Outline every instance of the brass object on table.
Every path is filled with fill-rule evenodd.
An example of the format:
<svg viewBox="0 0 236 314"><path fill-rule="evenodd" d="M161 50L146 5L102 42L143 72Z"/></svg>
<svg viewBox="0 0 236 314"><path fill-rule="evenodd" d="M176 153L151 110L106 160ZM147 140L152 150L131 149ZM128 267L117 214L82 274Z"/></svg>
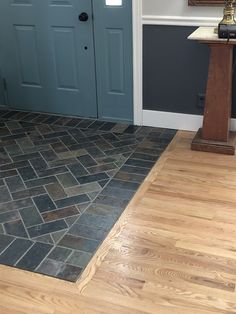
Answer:
<svg viewBox="0 0 236 314"><path fill-rule="evenodd" d="M236 24L235 17L235 9L233 5L235 1L236 0L226 0L226 2L224 10L224 16L220 24L227 25L232 25Z"/></svg>
<svg viewBox="0 0 236 314"><path fill-rule="evenodd" d="M236 39L236 30L235 11L234 5L235 0L227 0L225 1L224 16L221 22L219 23L218 28L218 37L224 39L228 39L228 41L231 39Z"/></svg>

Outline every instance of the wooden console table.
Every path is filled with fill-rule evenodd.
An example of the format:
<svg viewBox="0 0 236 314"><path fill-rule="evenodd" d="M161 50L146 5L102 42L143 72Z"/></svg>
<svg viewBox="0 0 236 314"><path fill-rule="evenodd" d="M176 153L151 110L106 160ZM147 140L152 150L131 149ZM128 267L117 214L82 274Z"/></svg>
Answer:
<svg viewBox="0 0 236 314"><path fill-rule="evenodd" d="M224 39L219 39L217 34L214 33L214 27L200 27L187 38L191 40L196 40L201 43L208 44L210 48L210 58L208 78L205 103L204 115L202 128L198 131L192 143L192 150L204 151L224 154L235 155L236 136L236 132L230 132L230 125L232 102L232 87L233 65L233 49L236 44L236 40L232 40L228 41Z"/></svg>

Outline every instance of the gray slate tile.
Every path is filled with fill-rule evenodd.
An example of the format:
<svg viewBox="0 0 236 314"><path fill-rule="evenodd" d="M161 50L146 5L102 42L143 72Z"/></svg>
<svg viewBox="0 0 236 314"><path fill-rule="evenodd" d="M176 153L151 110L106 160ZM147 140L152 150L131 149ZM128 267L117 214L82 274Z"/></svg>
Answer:
<svg viewBox="0 0 236 314"><path fill-rule="evenodd" d="M107 186L102 190L101 195L105 195L111 197L115 197L119 196L119 198L126 200L131 200L131 199L134 195L135 191L124 189L114 188Z"/></svg>
<svg viewBox="0 0 236 314"><path fill-rule="evenodd" d="M45 170L48 166L45 160L41 157L33 159L31 159L30 162L32 166L36 171L40 171Z"/></svg>
<svg viewBox="0 0 236 314"><path fill-rule="evenodd" d="M77 158L84 167L88 167L95 166L97 165L96 161L91 157L89 156L91 155L82 155L84 156L77 157Z"/></svg>
<svg viewBox="0 0 236 314"><path fill-rule="evenodd" d="M48 176L50 177L43 178L32 180L26 181L25 184L27 188L37 187L40 186L49 184L53 183L58 182L55 176Z"/></svg>
<svg viewBox="0 0 236 314"><path fill-rule="evenodd" d="M18 170L21 176L24 181L31 180L37 178L37 176L35 172L32 167L23 167L25 168L21 168Z"/></svg>
<svg viewBox="0 0 236 314"><path fill-rule="evenodd" d="M45 234L53 233L54 232L63 230L68 228L68 227L64 220L60 219L62 220L59 220L47 223L42 224L27 228L29 234L31 238L33 238L41 236Z"/></svg>
<svg viewBox="0 0 236 314"><path fill-rule="evenodd" d="M52 176L63 173L68 172L68 169L64 166L59 166L61 167L50 168L52 169L47 169L40 171L37 172L38 176L41 177L47 177Z"/></svg>
<svg viewBox="0 0 236 314"><path fill-rule="evenodd" d="M12 236L1 234L0 235L0 253L7 248L10 244L15 238Z"/></svg>
<svg viewBox="0 0 236 314"><path fill-rule="evenodd" d="M42 243L51 244L55 245L54 244L54 242L51 235L49 234L45 234L47 235L44 235L34 238L34 241Z"/></svg>
<svg viewBox="0 0 236 314"><path fill-rule="evenodd" d="M24 167L29 166L29 162L26 160L23 161L15 162L4 165L1 165L0 167L0 171L4 171L8 170L17 169Z"/></svg>
<svg viewBox="0 0 236 314"><path fill-rule="evenodd" d="M104 240L107 234L107 231L103 229L99 228L98 228L95 226L92 227L87 225L77 224L75 223L70 229L68 233L69 234L74 236L86 238L100 241Z"/></svg>
<svg viewBox="0 0 236 314"><path fill-rule="evenodd" d="M44 159L48 162L55 160L59 159L58 158L56 154L53 150L49 150L45 151L42 151L41 154Z"/></svg>
<svg viewBox="0 0 236 314"><path fill-rule="evenodd" d="M106 173L99 173L97 174L85 176L77 177L77 181L78 180L80 184L85 184L93 182L105 180L110 178L109 177Z"/></svg>
<svg viewBox="0 0 236 314"><path fill-rule="evenodd" d="M4 252L4 253L0 255L0 263L2 264L9 265L13 266L25 253L33 244L33 242L29 240L23 239L15 239L11 244Z"/></svg>
<svg viewBox="0 0 236 314"><path fill-rule="evenodd" d="M79 237L77 237L69 235L65 235L61 241L57 244L60 246L65 247L71 249L83 251L93 253L98 247L100 242L95 240L87 239Z"/></svg>
<svg viewBox="0 0 236 314"><path fill-rule="evenodd" d="M15 210L32 206L33 204L32 200L29 198L24 199L15 201L7 202L9 203L0 204L0 213L3 212L12 211L10 210Z"/></svg>
<svg viewBox="0 0 236 314"><path fill-rule="evenodd" d="M47 191L50 196L53 200L61 199L67 197L67 193L66 195L65 191L59 183L54 183L47 185L46 188Z"/></svg>
<svg viewBox="0 0 236 314"><path fill-rule="evenodd" d="M72 187L66 189L66 194L67 192L68 196L74 196L82 194L86 194L91 192L98 191L98 192L102 190L101 189L100 185L96 182L92 182L84 185L79 185Z"/></svg>
<svg viewBox="0 0 236 314"><path fill-rule="evenodd" d="M19 145L15 144L11 145L10 145L6 147L5 148L9 155L12 156L23 154L23 152Z"/></svg>
<svg viewBox="0 0 236 314"><path fill-rule="evenodd" d="M78 277L81 273L82 272L82 268L75 266L67 264L57 273L57 278L69 281L74 282L78 279Z"/></svg>
<svg viewBox="0 0 236 314"><path fill-rule="evenodd" d="M114 179L116 179L125 181L141 183L143 182L146 176L137 174L131 174L123 171L119 171L114 177Z"/></svg>
<svg viewBox="0 0 236 314"><path fill-rule="evenodd" d="M1 186L0 189L0 203L3 203L11 201L12 199L8 190L6 186Z"/></svg>
<svg viewBox="0 0 236 314"><path fill-rule="evenodd" d="M47 257L37 269L36 271L45 275L54 276L56 276L58 272L60 272L64 266L64 263L61 262L57 260L52 260L48 258Z"/></svg>
<svg viewBox="0 0 236 314"><path fill-rule="evenodd" d="M28 238L28 236L26 232L25 227L23 225L21 220L15 220L17 221L13 221L4 223L4 228L6 232L6 234L15 236L24 238Z"/></svg>
<svg viewBox="0 0 236 314"><path fill-rule="evenodd" d="M20 176L18 174L17 176L9 177L5 179L5 181L10 191L11 192L15 192L25 189L25 186Z"/></svg>
<svg viewBox="0 0 236 314"><path fill-rule="evenodd" d="M32 271L34 271L39 265L42 261L48 254L52 248L54 246L53 245L41 243L35 243L25 255L20 259L16 265L16 267L27 270Z"/></svg>
<svg viewBox="0 0 236 314"><path fill-rule="evenodd" d="M123 165L120 170L127 173L134 174L146 175L145 176L150 172L150 169L146 168L143 168L135 166Z"/></svg>
<svg viewBox="0 0 236 314"><path fill-rule="evenodd" d="M13 170L4 171L0 171L0 179L6 178L9 177L15 176L17 175L17 171L13 169Z"/></svg>
<svg viewBox="0 0 236 314"><path fill-rule="evenodd" d="M46 192L44 187L40 186L41 187L36 187L28 189L27 189L13 193L12 194L12 198L15 200L22 199L30 197L39 196L37 195L45 194Z"/></svg>
<svg viewBox="0 0 236 314"><path fill-rule="evenodd" d="M84 225L96 228L100 228L104 230L105 230L109 231L116 221L116 217L115 217L112 215L107 215L105 216L93 213L87 213L87 210L86 212L82 214L80 218L78 219L76 223L82 225Z"/></svg>
<svg viewBox="0 0 236 314"><path fill-rule="evenodd" d="M45 222L48 222L56 220L63 218L67 218L71 216L74 216L79 214L79 211L76 206L70 206L68 207L67 207L48 212L42 214L42 216Z"/></svg>
<svg viewBox="0 0 236 314"><path fill-rule="evenodd" d="M68 167L71 172L76 178L79 177L83 176L88 174L88 172L81 164L78 163L74 164L68 165Z"/></svg>
<svg viewBox="0 0 236 314"><path fill-rule="evenodd" d="M155 162L151 161L146 161L137 159L133 159L131 158L127 160L125 164L126 165L141 167L150 169L154 166Z"/></svg>
<svg viewBox="0 0 236 314"><path fill-rule="evenodd" d="M49 254L48 258L53 260L62 261L60 262L65 262L70 255L71 255L72 251L73 250L69 249L57 246L57 248L56 246L50 254Z"/></svg>
<svg viewBox="0 0 236 314"><path fill-rule="evenodd" d="M57 177L60 182L64 188L67 188L78 185L79 184L77 180L75 178L71 173L65 173L63 174L57 175Z"/></svg>
<svg viewBox="0 0 236 314"><path fill-rule="evenodd" d="M117 188L125 189L130 190L136 191L138 188L140 184L135 182L131 182L118 180L117 179L113 179L109 182L108 187Z"/></svg>
<svg viewBox="0 0 236 314"><path fill-rule="evenodd" d="M19 211L23 221L26 227L28 227L36 225L43 223L43 220L37 209L33 206L32 207L24 208L20 210Z"/></svg>
<svg viewBox="0 0 236 314"><path fill-rule="evenodd" d="M24 154L12 157L12 158L14 162L23 161L28 161L28 160L40 157L40 155L37 151L36 153L26 154Z"/></svg>
<svg viewBox="0 0 236 314"><path fill-rule="evenodd" d="M74 251L72 255L71 255L67 261L69 264L83 268L87 266L87 265L91 259L93 255L91 253L80 251Z"/></svg>
<svg viewBox="0 0 236 314"><path fill-rule="evenodd" d="M100 173L102 172L106 172L112 170L114 170L118 168L115 163L107 163L107 164L96 166L88 168L88 171L92 174Z"/></svg>
<svg viewBox="0 0 236 314"><path fill-rule="evenodd" d="M33 200L40 213L41 213L54 210L57 208L51 199L47 194L44 194L39 196L33 197Z"/></svg>
<svg viewBox="0 0 236 314"><path fill-rule="evenodd" d="M118 197L118 194L117 197L113 197L104 195L99 195L94 202L96 204L100 204L109 206L114 208L121 209L125 209L129 201L130 200L123 199Z"/></svg>
<svg viewBox="0 0 236 314"><path fill-rule="evenodd" d="M56 206L59 208L65 207L78 204L85 203L89 201L90 200L86 194L82 194L80 195L69 197L55 201Z"/></svg>
<svg viewBox="0 0 236 314"><path fill-rule="evenodd" d="M137 159L149 161L155 162L157 159L157 157L155 156L142 153L135 152L135 153L131 155L132 160L133 159Z"/></svg>
<svg viewBox="0 0 236 314"><path fill-rule="evenodd" d="M19 212L16 210L12 211L6 212L0 214L0 223L3 223L11 221L17 220L21 217L19 217Z"/></svg>

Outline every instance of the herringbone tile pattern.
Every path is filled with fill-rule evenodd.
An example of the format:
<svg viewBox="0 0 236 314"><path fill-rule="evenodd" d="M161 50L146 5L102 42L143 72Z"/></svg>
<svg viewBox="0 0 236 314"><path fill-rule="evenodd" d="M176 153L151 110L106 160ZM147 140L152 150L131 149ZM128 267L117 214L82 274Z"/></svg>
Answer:
<svg viewBox="0 0 236 314"><path fill-rule="evenodd" d="M169 143L175 134L175 130L169 130L113 123L87 119L73 118L42 114L14 111L0 111L0 263L44 274L71 281L76 281L78 277L110 230L160 155Z"/></svg>

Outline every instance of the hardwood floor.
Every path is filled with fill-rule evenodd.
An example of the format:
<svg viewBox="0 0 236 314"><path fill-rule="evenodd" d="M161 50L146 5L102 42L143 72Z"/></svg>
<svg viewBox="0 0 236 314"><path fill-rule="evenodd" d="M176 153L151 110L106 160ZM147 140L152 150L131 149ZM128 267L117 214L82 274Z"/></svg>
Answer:
<svg viewBox="0 0 236 314"><path fill-rule="evenodd" d="M227 314L236 313L236 157L210 154L190 151L190 144L194 134L189 132L179 132L172 143L156 165L83 274L82 278L75 284L2 266L0 268L0 314L79 314L83 313L160 314L205 314L222 313Z"/></svg>

